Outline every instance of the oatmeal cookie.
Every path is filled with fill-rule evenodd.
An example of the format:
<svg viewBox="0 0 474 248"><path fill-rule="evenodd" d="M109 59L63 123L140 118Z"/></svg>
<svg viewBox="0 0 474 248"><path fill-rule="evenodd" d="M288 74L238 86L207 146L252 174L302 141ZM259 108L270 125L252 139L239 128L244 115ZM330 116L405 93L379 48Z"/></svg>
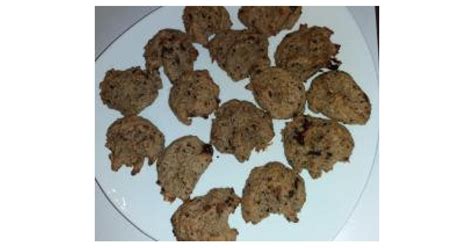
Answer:
<svg viewBox="0 0 474 248"><path fill-rule="evenodd" d="M323 68L328 68L332 70L336 70L341 63L335 57L339 51L340 45L331 42L330 37L333 33L333 31L326 27L321 27L315 26L308 28L308 25L300 25L299 30L288 34L285 37L278 46L275 56L276 65L287 70L300 80L305 81Z"/></svg>
<svg viewBox="0 0 474 248"><path fill-rule="evenodd" d="M311 86L307 94L309 109L317 113L320 112L333 120L334 120L348 124L365 124L370 117L371 109L371 104L368 97L365 93L348 73L341 71L330 71L317 76L312 82Z"/></svg>
<svg viewBox="0 0 474 248"><path fill-rule="evenodd" d="M254 30L258 32L267 36L273 36L277 34L284 29L291 29L299 18L302 12L302 6L244 6L239 9L238 16L240 21L250 30Z"/></svg>
<svg viewBox="0 0 474 248"><path fill-rule="evenodd" d="M220 101L219 98L219 86L215 84L207 70L200 70L192 72L188 72L182 75L182 77L172 86L169 97L169 105L178 120L187 125L191 125L192 122L191 117L195 117L199 116L207 119L209 115L217 109Z"/></svg>
<svg viewBox="0 0 474 248"><path fill-rule="evenodd" d="M233 154L239 162L243 162L249 159L251 153L254 148L258 151L265 149L267 147L274 136L273 126L271 116L248 101L242 101L234 99L221 105L215 114L216 118L212 120L211 135L211 142L219 152Z"/></svg>
<svg viewBox="0 0 474 248"><path fill-rule="evenodd" d="M268 217L270 213L280 214L284 215L287 220L291 222L298 222L297 214L302 208L306 200L305 184L303 178L295 171L286 167L279 162L270 162L263 166L254 168L251 172L246 182L242 197L242 214L245 221L255 224L259 223L262 219Z"/></svg>
<svg viewBox="0 0 474 248"><path fill-rule="evenodd" d="M174 235L178 241L235 241L239 232L235 228L231 228L228 223L229 215L234 212L237 207L240 203L240 198L234 192L233 188L216 188L209 191L206 195L197 197L186 201L176 210L171 219Z"/></svg>
<svg viewBox="0 0 474 248"><path fill-rule="evenodd" d="M248 77L252 74L269 66L270 65L270 61L268 57L268 48L269 44L267 38L263 35L245 30L227 30L227 31L219 33L209 42L208 46L212 61L216 60L219 66L230 76L233 81L238 81Z"/></svg>
<svg viewBox="0 0 474 248"><path fill-rule="evenodd" d="M307 169L312 178L317 178L321 176L322 171L327 172L331 170L337 161L348 161L354 146L354 141L349 131L342 125L337 122L320 118L300 115L287 123L285 127L282 131L282 135L285 155L289 163L295 170L299 172L303 169Z"/></svg>
<svg viewBox="0 0 474 248"><path fill-rule="evenodd" d="M112 69L107 72L104 79L100 84L100 95L103 102L105 104L110 108L118 111L125 116L138 114L145 108L153 103L158 96L158 92L162 87L162 83L158 73L148 73L140 69L140 67L132 67L125 70L118 70Z"/></svg>
<svg viewBox="0 0 474 248"><path fill-rule="evenodd" d="M275 67L271 67L252 77L250 82L246 88L251 90L259 106L270 113L273 118L278 119L287 119L299 114L303 113L306 101L304 83L294 78L290 73L283 69Z"/></svg>
<svg viewBox="0 0 474 248"><path fill-rule="evenodd" d="M133 167L131 174L134 175L140 171L143 165L145 158L148 158L148 164L152 165L156 160L160 158L164 149L164 145L165 139L161 131L148 120L138 116L128 116L117 120L108 128L106 136L107 136L106 146L111 152L109 156L112 164L111 167L113 171L117 171L124 163L128 167Z"/></svg>
<svg viewBox="0 0 474 248"><path fill-rule="evenodd" d="M190 38L182 31L174 29L163 29L156 34L152 39L150 39L145 47L144 57L146 61L146 67L148 71L155 72L163 65L165 74L167 75L171 83L175 83L183 73L193 71L194 67L194 63L198 55L198 51L193 46Z"/></svg>
<svg viewBox="0 0 474 248"><path fill-rule="evenodd" d="M183 20L186 32L190 36L192 41L199 43L203 45L207 45L209 36L227 30L232 26L232 22L230 20L229 14L225 8L221 6L185 6L182 18Z"/></svg>
<svg viewBox="0 0 474 248"><path fill-rule="evenodd" d="M212 161L213 150L212 146L203 142L197 136L184 136L172 142L165 150L162 159L157 163L158 177L157 184L161 186L161 193L166 201L173 202L177 198L184 200L188 200L192 192L199 179Z"/></svg>

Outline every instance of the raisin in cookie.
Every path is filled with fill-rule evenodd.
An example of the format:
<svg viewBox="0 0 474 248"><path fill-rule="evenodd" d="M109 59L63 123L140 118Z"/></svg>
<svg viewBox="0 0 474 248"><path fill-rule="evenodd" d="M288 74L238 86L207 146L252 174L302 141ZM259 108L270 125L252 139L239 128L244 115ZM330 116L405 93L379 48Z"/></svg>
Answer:
<svg viewBox="0 0 474 248"><path fill-rule="evenodd" d="M211 142L219 152L233 154L239 162L243 162L249 159L251 153L254 148L258 151L265 149L274 136L273 126L271 116L248 101L242 101L234 99L221 105L215 114L216 118L212 120L211 135Z"/></svg>
<svg viewBox="0 0 474 248"><path fill-rule="evenodd" d="M250 84L248 84L246 88L252 91L255 98L260 107L269 112L274 119L285 119L290 118L303 112L304 110L306 100L305 93L304 83L294 78L290 73L283 69L275 67L271 67L262 71L251 78Z"/></svg>
<svg viewBox="0 0 474 248"><path fill-rule="evenodd" d="M118 70L112 69L107 72L104 79L100 84L100 95L103 102L105 104L110 108L118 111L125 116L139 114L143 109L152 104L158 95L158 90L162 88L162 83L158 73L148 73L140 69L140 67L132 67L125 70Z"/></svg>
<svg viewBox="0 0 474 248"><path fill-rule="evenodd" d="M290 165L299 172L303 169L307 169L312 178L317 178L321 176L322 171L327 172L331 170L337 161L348 161L354 146L354 141L349 131L342 125L335 121L301 115L288 122L282 132L285 155Z"/></svg>
<svg viewBox="0 0 474 248"><path fill-rule="evenodd" d="M214 83L207 70L198 70L200 71L188 72L183 75L171 89L169 99L169 104L176 117L184 124L189 125L192 123L191 117L201 116L201 117L206 118L219 107L219 87Z"/></svg>
<svg viewBox="0 0 474 248"><path fill-rule="evenodd" d="M183 73L193 71L194 66L194 62L197 58L198 52L193 46L189 37L183 31L172 29L163 29L156 34L152 39L150 39L145 47L145 51L144 55L146 62L146 67L148 71L154 72L163 66L165 74L167 75L171 83L175 83Z"/></svg>
<svg viewBox="0 0 474 248"><path fill-rule="evenodd" d="M109 156L112 164L111 166L113 171L117 171L124 163L128 167L133 167L131 174L134 175L140 171L143 165L145 159L147 156L149 165L153 164L156 160L160 158L164 149L164 143L165 139L161 131L148 120L138 116L128 116L117 120L108 128L106 136L107 136L106 147L111 150L111 154Z"/></svg>
<svg viewBox="0 0 474 248"><path fill-rule="evenodd" d="M255 72L267 67L270 65L270 61L268 57L268 46L269 44L267 38L263 35L245 30L229 30L217 34L209 43L208 46L212 61L216 60L219 66L230 76L233 81L238 81L248 77Z"/></svg>
<svg viewBox="0 0 474 248"><path fill-rule="evenodd" d="M232 26L232 22L230 20L229 14L225 8L221 6L185 6L182 18L183 20L186 32L191 37L192 41L205 45L208 43L208 38L212 35L222 31L227 30Z"/></svg>
<svg viewBox="0 0 474 248"><path fill-rule="evenodd" d="M206 195L197 197L186 201L176 210L171 219L173 227L173 233L178 241L235 241L238 234L237 230L229 226L228 221L229 215L234 212L237 207L240 203L240 198L234 192L233 188L216 188L209 191Z"/></svg>
<svg viewBox="0 0 474 248"><path fill-rule="evenodd" d="M288 34L285 37L278 46L275 55L276 66L286 69L298 79L302 81L305 81L322 68L337 69L340 63L335 57L339 51L340 45L331 42L330 37L334 32L328 28L315 26L308 28L307 25L300 25L299 30Z"/></svg>
<svg viewBox="0 0 474 248"><path fill-rule="evenodd" d="M213 150L212 146L203 142L197 136L184 136L172 142L165 150L162 159L157 163L158 177L157 183L161 186L161 193L166 201L172 202L177 198L183 199L183 201L188 199L199 179L212 161Z"/></svg>
<svg viewBox="0 0 474 248"><path fill-rule="evenodd" d="M273 36L277 34L284 29L291 29L296 22L299 18L302 12L302 6L244 6L239 9L238 16L240 21L250 30L254 30L258 32L267 36Z"/></svg>
<svg viewBox="0 0 474 248"><path fill-rule="evenodd" d="M246 182L242 197L242 214L244 221L256 224L260 222L264 218L268 217L270 213L283 214L288 221L293 222L298 222L297 214L303 206L306 200L306 196L304 180L297 172L286 167L279 162L270 162L263 166L254 168L251 172Z"/></svg>
<svg viewBox="0 0 474 248"><path fill-rule="evenodd" d="M312 82L311 86L307 94L308 104L310 109L315 112L320 112L325 115L334 120L349 124L365 124L369 119L371 111L371 105L367 96L348 73L341 71L330 71L317 76Z"/></svg>

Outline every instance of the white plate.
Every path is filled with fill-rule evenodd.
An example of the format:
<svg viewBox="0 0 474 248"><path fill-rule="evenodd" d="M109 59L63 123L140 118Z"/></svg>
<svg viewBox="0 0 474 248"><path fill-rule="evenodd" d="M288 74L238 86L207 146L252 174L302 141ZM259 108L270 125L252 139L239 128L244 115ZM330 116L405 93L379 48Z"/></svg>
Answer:
<svg viewBox="0 0 474 248"><path fill-rule="evenodd" d="M330 173L324 174L319 180L312 180L306 171L301 172L306 184L307 200L299 216L300 222L290 223L280 215L272 215L256 225L247 224L243 221L239 206L229 220L230 226L238 229L239 233L237 240L332 240L343 226L357 203L370 173L378 147L378 79L370 53L359 28L346 7L304 7L302 15L291 31L285 30L275 37L270 38L269 55L274 65L273 54L282 38L289 32L297 30L300 24L327 26L335 32L331 40L342 45L338 57L343 63L339 69L349 72L368 95L372 104L372 116L365 126L346 125L351 132L355 141L355 146L349 163L338 163ZM123 69L138 65L144 67L143 48L148 40L158 31L165 28L173 28L184 30L181 18L183 7L162 7L143 19L114 41L96 61L95 83L96 99L96 161L96 180L108 198L127 220L149 237L159 240L174 240L170 219L173 213L182 202L178 199L172 204L163 201L156 182L157 176L155 166L144 166L140 173L132 178L129 168L122 167L117 173L110 170L109 150L104 147L107 127L121 116L118 112L107 108L102 102L99 95L99 84L109 68ZM275 136L271 146L264 152L259 153L253 152L249 161L241 164L232 156L215 151L213 161L198 183L191 197L205 194L210 189L216 187L233 187L240 196L247 177L251 169L271 161L278 161L288 164L284 155L280 132L286 121L274 121ZM191 126L182 125L172 113L168 105L168 96L171 84L161 69L163 88L159 93L158 99L140 114L154 123L165 135L167 145L177 138L189 134L196 135L205 142L209 142L210 128L213 115L207 120L195 117ZM252 94L244 88L249 79L234 83L216 64L212 64L207 50L200 45L194 44L200 53L194 69L207 69L221 90L220 99L224 102L234 98L244 99L255 103ZM238 7L227 7L233 23L232 29L240 29L244 28L237 18ZM317 116L306 108L306 114Z"/></svg>

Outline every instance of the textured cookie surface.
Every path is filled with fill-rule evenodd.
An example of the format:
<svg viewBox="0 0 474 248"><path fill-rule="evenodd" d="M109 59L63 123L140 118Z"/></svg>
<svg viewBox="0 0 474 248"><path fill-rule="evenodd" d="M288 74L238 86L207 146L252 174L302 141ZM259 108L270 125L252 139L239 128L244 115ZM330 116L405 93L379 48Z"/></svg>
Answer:
<svg viewBox="0 0 474 248"><path fill-rule="evenodd" d="M111 167L113 171L117 171L124 164L128 167L133 167L131 174L134 175L140 171L143 165L145 158L148 158L149 165L153 164L161 156L164 149L164 143L165 139L160 130L149 121L139 116L129 116L117 120L107 129L107 136L106 147L112 151L109 157L112 163Z"/></svg>
<svg viewBox="0 0 474 248"><path fill-rule="evenodd" d="M184 124L189 125L192 123L191 117L195 117L199 116L205 118L217 109L219 104L219 87L214 83L207 70L202 70L198 71L190 72L184 74L171 89L169 99L169 103L170 107L178 119Z"/></svg>
<svg viewBox="0 0 474 248"><path fill-rule="evenodd" d="M245 221L255 224L259 223L263 219L268 217L270 213L283 214L288 221L294 222L298 222L297 214L304 205L306 198L305 186L303 178L295 171L278 162L269 162L265 166L253 168L246 182L242 197L242 214Z"/></svg>
<svg viewBox="0 0 474 248"><path fill-rule="evenodd" d="M164 72L172 83L176 82L183 73L193 71L194 66L194 62L197 58L198 52L193 46L191 40L184 32L173 29L163 29L156 34L152 39L150 39L145 47L145 51L144 55L146 62L146 67L148 71L154 72L162 66L164 67Z"/></svg>
<svg viewBox="0 0 474 248"><path fill-rule="evenodd" d="M173 227L173 233L178 241L235 241L238 234L237 230L229 226L228 221L229 215L234 212L236 208L240 203L240 198L234 192L233 188L217 188L209 191L206 195L197 197L184 202L176 211L173 215L171 220Z"/></svg>
<svg viewBox="0 0 474 248"><path fill-rule="evenodd" d="M278 46L275 56L276 65L287 70L293 74L294 76L302 81L305 81L322 68L337 69L340 63L335 57L339 51L340 45L331 42L330 37L334 32L328 28L315 26L308 28L307 25L300 25L299 30L288 34L285 37Z"/></svg>
<svg viewBox="0 0 474 248"><path fill-rule="evenodd" d="M268 57L268 40L264 35L246 30L230 30L219 33L209 42L208 46L212 60L216 60L219 66L230 76L233 81L238 81L248 77L255 72L270 65L270 61Z"/></svg>
<svg viewBox="0 0 474 248"><path fill-rule="evenodd" d="M248 101L242 101L233 99L221 105L215 114L216 118L212 120L211 135L211 142L219 152L234 154L238 161L243 162L249 159L251 153L254 148L258 151L265 149L274 136L273 126L271 116Z"/></svg>
<svg viewBox="0 0 474 248"><path fill-rule="evenodd" d="M117 110L125 116L139 114L143 109L152 104L158 95L158 90L162 88L162 83L158 73L148 73L140 69L140 67L133 67L126 70L118 70L112 69L107 72L103 80L100 84L100 95L102 100L109 108Z"/></svg>
<svg viewBox="0 0 474 248"><path fill-rule="evenodd" d="M331 170L337 161L348 161L354 146L354 141L349 131L342 125L334 121L324 119L301 115L288 122L282 132L285 155L290 165L299 172L303 169L307 169L312 178L317 178L321 176L322 171L327 172Z"/></svg>
<svg viewBox="0 0 474 248"><path fill-rule="evenodd" d="M306 98L305 97L305 92L304 83L294 78L290 73L283 69L274 67L266 69L252 77L250 83L247 88L252 91L255 98L260 107L261 107L269 112L273 118L280 119L287 119L303 112L304 110Z"/></svg>
<svg viewBox="0 0 474 248"><path fill-rule="evenodd" d="M186 32L189 34L193 42L196 42L205 45L208 43L208 38L212 35L222 31L227 30L232 26L232 22L230 20L229 14L225 8L221 6L187 6L184 10L183 16L182 16Z"/></svg>
<svg viewBox="0 0 474 248"><path fill-rule="evenodd" d="M338 121L348 124L365 124L369 119L371 111L371 105L367 96L348 73L341 71L330 71L317 76L312 82L311 86L307 94L308 104L310 109L315 112L320 112L332 119Z"/></svg>
<svg viewBox="0 0 474 248"><path fill-rule="evenodd" d="M212 146L203 142L197 136L184 136L174 141L166 148L162 158L157 164L158 175L158 179L157 183L161 186L161 193L166 201L172 202L177 198L183 199L183 201L188 199L199 179L212 161L213 150Z"/></svg>
<svg viewBox="0 0 474 248"><path fill-rule="evenodd" d="M240 21L251 30L258 32L267 36L273 36L277 34L284 29L291 29L296 22L299 18L302 12L302 8L297 6L244 6L239 9L238 16Z"/></svg>

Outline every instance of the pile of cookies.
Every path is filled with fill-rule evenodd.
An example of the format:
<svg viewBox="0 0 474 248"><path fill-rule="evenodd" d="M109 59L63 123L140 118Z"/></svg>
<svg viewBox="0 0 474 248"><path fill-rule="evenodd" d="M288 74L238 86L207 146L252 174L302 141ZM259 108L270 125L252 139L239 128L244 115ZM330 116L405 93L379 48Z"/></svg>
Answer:
<svg viewBox="0 0 474 248"><path fill-rule="evenodd" d="M302 13L302 7L256 7L248 6L239 8L238 17L247 28L243 30L232 30L229 14L224 7L185 7L182 17L186 32L173 29L163 29L148 41L144 49L146 68L134 67L124 70L109 69L100 85L100 97L109 108L119 111L124 117L117 120L108 128L106 146L110 151L111 169L116 171L123 165L132 167L131 175L139 174L146 157L150 165L157 164L158 183L165 201L173 202L177 197L184 202L171 217L174 234L177 240L236 240L239 231L228 226L228 217L241 204L243 220L256 224L271 214L282 214L289 222L298 222L297 215L306 201L305 183L299 173L305 168L314 180L330 170L338 162L348 162L354 147L354 141L349 130L342 124L365 124L370 117L371 105L367 96L348 73L338 70L341 63L336 57L341 46L331 41L332 30L324 27L301 25L298 30L287 34L278 46L274 56L276 65L272 67L268 55L269 37L274 36L284 29L292 29ZM281 133L284 150L289 166L274 161L252 169L240 197L230 188L215 188L203 196L189 198L201 176L212 162L214 148L223 153L233 154L240 163L249 160L253 150L264 151L275 136L272 119L289 119ZM197 137L188 135L177 139L165 147L165 136L153 123L139 116L140 112L155 101L162 86L159 70L161 66L172 85L169 97L169 106L179 121L190 126L194 117L208 118L214 112L209 145ZM209 50L212 59L235 82L249 77L250 83L245 87L253 94L257 105L237 98L221 103L219 98L220 88L207 70L194 70L194 63L199 55L192 43L199 43ZM324 114L328 118L318 118L304 114L306 101L311 112ZM305 91L305 82L318 72L309 89Z"/></svg>

